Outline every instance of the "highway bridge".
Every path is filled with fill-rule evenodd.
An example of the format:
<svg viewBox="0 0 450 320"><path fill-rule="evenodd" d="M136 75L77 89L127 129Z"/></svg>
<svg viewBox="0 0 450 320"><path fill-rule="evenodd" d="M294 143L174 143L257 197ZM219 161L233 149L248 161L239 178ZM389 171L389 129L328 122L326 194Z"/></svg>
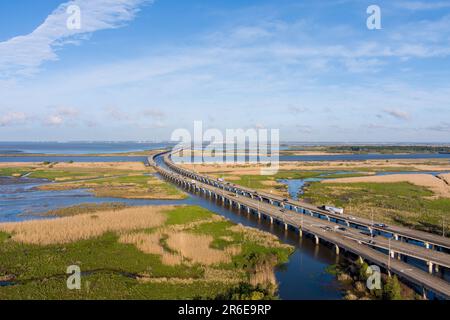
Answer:
<svg viewBox="0 0 450 320"><path fill-rule="evenodd" d="M170 153L162 153L149 158L149 164L155 167L164 178L192 192L198 192L208 197L212 197L240 210L244 210L249 214L255 214L260 219L265 219L272 223L277 224L286 230L293 230L301 236L306 235L312 237L317 244L321 241L334 246L337 255L342 250L353 253L361 258L377 265L389 272L396 274L401 278L421 288L425 297L427 292L431 292L444 299L450 299L450 286L448 282L434 275L441 268L450 268L450 255L446 252L447 244L446 239L430 242L434 235L422 235L423 231L416 235L415 230L404 230L395 237L391 238L379 237L373 238L370 234L362 233L359 229L352 227L353 219L338 216L316 208L308 204L300 206L296 202L262 194L240 186L227 184L179 167L170 160ZM423 261L429 267L427 272L404 262L408 257ZM422 246L400 241L406 235L412 235L419 241L431 244ZM359 221L355 224L360 224L368 230L372 225ZM157 164L156 158L163 161ZM394 229L390 228L390 233Z"/></svg>

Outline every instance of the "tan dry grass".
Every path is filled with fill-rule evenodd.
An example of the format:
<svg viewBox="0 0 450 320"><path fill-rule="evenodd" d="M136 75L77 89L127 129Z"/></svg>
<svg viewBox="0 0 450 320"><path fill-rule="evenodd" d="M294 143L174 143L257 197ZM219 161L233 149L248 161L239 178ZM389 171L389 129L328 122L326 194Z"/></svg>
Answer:
<svg viewBox="0 0 450 320"><path fill-rule="evenodd" d="M343 170L347 169L356 170L359 168L373 168L375 172L378 168L394 168L407 167L412 171L450 171L450 163L448 160L436 159L394 159L389 161L383 160L349 161L313 161L309 162L295 161L280 161L280 170ZM259 164L198 164L194 165L185 163L182 167L202 173L211 174L224 172L228 174L243 175L250 175L259 174L264 165Z"/></svg>
<svg viewBox="0 0 450 320"><path fill-rule="evenodd" d="M448 173L446 174L442 174L437 177L441 178L447 185L450 185L450 174Z"/></svg>
<svg viewBox="0 0 450 320"><path fill-rule="evenodd" d="M41 166L41 163L33 162L28 163L20 162L4 162L0 163L0 168L14 168L23 167L32 168L36 168Z"/></svg>
<svg viewBox="0 0 450 320"><path fill-rule="evenodd" d="M243 226L242 224L238 224L229 228L230 231L240 233L243 235L246 241L254 242L266 247L277 248L290 248L290 246L286 244L281 243L278 238L274 235L270 233L258 230L258 229Z"/></svg>
<svg viewBox="0 0 450 320"><path fill-rule="evenodd" d="M166 217L162 212L174 208L169 206L159 207L153 206L143 207L128 208L118 211L108 211L61 218L51 220L29 221L14 223L8 223L0 224L0 230L12 234L12 239L18 242L41 245L60 244L93 238L101 235L107 232L121 232L161 226L165 222Z"/></svg>
<svg viewBox="0 0 450 320"><path fill-rule="evenodd" d="M169 235L167 243L171 249L179 252L183 256L195 263L198 263L206 265L210 265L220 263L227 263L231 262L231 258L232 256L240 253L240 247L234 246L228 247L224 250L214 249L210 247L214 237L207 235L199 235L186 232L177 232Z"/></svg>
<svg viewBox="0 0 450 320"><path fill-rule="evenodd" d="M393 175L373 176L360 177L346 178L342 178L326 180L322 181L322 183L356 183L360 182L379 183L385 183L408 182L420 186L426 187L427 188L434 192L436 196L445 197L450 197L450 186L446 184L443 180L436 177L430 174L391 174Z"/></svg>
<svg viewBox="0 0 450 320"><path fill-rule="evenodd" d="M66 163L62 162L54 165L53 167L57 169L74 169L78 168L87 169L100 169L123 170L140 171L147 170L151 169L146 167L142 162L82 162Z"/></svg>
<svg viewBox="0 0 450 320"><path fill-rule="evenodd" d="M148 254L155 254L161 256L161 260L163 264L168 265L177 265L182 263L182 256L168 252L167 253L161 245L160 241L163 236L161 232L150 233L139 233L125 234L120 236L119 242L123 243L132 244L134 245L141 251Z"/></svg>

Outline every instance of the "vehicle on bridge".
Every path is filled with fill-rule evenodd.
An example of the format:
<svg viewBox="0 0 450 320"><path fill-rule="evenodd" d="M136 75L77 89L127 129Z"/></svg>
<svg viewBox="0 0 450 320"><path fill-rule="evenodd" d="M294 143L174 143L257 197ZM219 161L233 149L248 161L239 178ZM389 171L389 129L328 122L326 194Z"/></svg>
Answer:
<svg viewBox="0 0 450 320"><path fill-rule="evenodd" d="M321 207L320 208L320 209L333 213L338 214L342 214L344 213L344 209L342 208L334 207L325 205Z"/></svg>
<svg viewBox="0 0 450 320"><path fill-rule="evenodd" d="M389 227L385 224L381 223L374 223L373 226L376 227L383 228L387 228Z"/></svg>

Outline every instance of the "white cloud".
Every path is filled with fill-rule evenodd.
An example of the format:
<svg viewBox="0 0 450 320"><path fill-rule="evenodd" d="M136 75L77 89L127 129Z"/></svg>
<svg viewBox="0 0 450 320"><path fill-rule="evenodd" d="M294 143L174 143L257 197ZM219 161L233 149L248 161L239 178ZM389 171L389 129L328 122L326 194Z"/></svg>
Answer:
<svg viewBox="0 0 450 320"><path fill-rule="evenodd" d="M120 27L125 23L133 19L140 6L144 3L151 1L147 0L74 0L61 5L48 16L44 22L29 34L15 37L0 43L0 71L4 77L19 75L28 75L36 72L44 62L58 59L57 50L66 44L72 43L76 43L95 31ZM71 29L67 28L67 21L70 16L66 12L68 5L76 5L80 7L81 11L81 29Z"/></svg>
<svg viewBox="0 0 450 320"><path fill-rule="evenodd" d="M427 129L429 130L441 132L446 132L446 133L450 132L450 123L448 122L440 122L442 123L432 126L428 127Z"/></svg>
<svg viewBox="0 0 450 320"><path fill-rule="evenodd" d="M162 119L166 116L164 112L160 110L152 108L153 109L146 109L141 113L146 117L162 120L160 119Z"/></svg>
<svg viewBox="0 0 450 320"><path fill-rule="evenodd" d="M52 126L56 126L61 125L64 123L64 120L62 116L58 115L51 115L46 119L45 124Z"/></svg>
<svg viewBox="0 0 450 320"><path fill-rule="evenodd" d="M4 127L8 126L17 125L25 123L28 119L28 116L23 112L10 112L0 116L0 126Z"/></svg>
<svg viewBox="0 0 450 320"><path fill-rule="evenodd" d="M406 120L410 119L410 114L404 111L393 109L387 109L383 110L385 113L397 119L402 120Z"/></svg>

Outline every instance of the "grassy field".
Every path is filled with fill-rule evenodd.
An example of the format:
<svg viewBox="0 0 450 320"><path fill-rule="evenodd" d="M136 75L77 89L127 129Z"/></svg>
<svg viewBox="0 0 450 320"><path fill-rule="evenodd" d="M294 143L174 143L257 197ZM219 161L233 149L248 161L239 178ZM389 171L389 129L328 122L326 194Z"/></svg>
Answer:
<svg viewBox="0 0 450 320"><path fill-rule="evenodd" d="M268 176L266 175L256 175L244 174L236 175L227 172L219 173L214 173L213 176L217 178L222 177L227 181L249 188L256 189L261 191L270 192L284 196L288 196L287 187L285 184L278 182L278 180L291 179L301 179L316 178L331 179L339 177L355 177L364 176L364 173L358 173L350 172L346 174L333 174L334 171L315 171L293 170L280 170L277 174Z"/></svg>
<svg viewBox="0 0 450 320"><path fill-rule="evenodd" d="M429 189L406 182L400 182L398 183L335 183L331 184L317 183L313 183L307 188L303 198L315 204L319 205L328 204L346 208L347 213L368 218L373 214L376 221L403 225L425 231L442 234L443 217L447 223L450 219L450 198L429 199L434 194Z"/></svg>
<svg viewBox="0 0 450 320"><path fill-rule="evenodd" d="M30 178L37 178L49 180L56 183L40 186L39 188L43 190L91 189L96 196L105 197L147 199L183 199L187 197L182 191L150 174L154 172L152 168L145 168L141 163L142 169L136 164L134 170L119 169L115 169L113 164L108 164L94 163L89 168L89 163L77 164L60 164L42 164L32 167L9 167L0 168L0 176L7 176L18 177L26 174ZM125 164L117 164L118 168L126 168Z"/></svg>
<svg viewBox="0 0 450 320"><path fill-rule="evenodd" d="M151 175L145 174L130 174L128 175L94 179L90 179L83 181L72 182L56 184L51 184L40 187L41 189L48 190L86 189L91 189L96 196L101 197L127 198L130 199L183 199L188 196L179 190L174 186Z"/></svg>
<svg viewBox="0 0 450 320"><path fill-rule="evenodd" d="M129 223L125 221L126 228L120 228L87 238L66 243L57 243L41 245L29 243L27 236L19 241L14 241L14 234L22 228L22 224L14 225L15 231L7 234L0 224L0 277L0 281L9 281L13 285L0 287L0 299L106 299L212 299L220 297L233 298L275 298L274 284L267 283L251 284L261 265L269 266L272 272L275 265L285 262L292 251L292 247L282 244L272 235L238 226L202 208L182 206L184 207L171 207L158 211L165 216L147 227L138 224L130 230ZM184 247L173 246L178 243L170 240L174 234L190 234L186 240L188 244L197 235L211 240L208 250L225 252L229 257L226 262L212 263L200 263L192 256L185 256ZM160 235L161 253L153 254L140 249L145 243L124 243L120 238L136 234L147 235ZM66 268L71 265L78 265L82 272L82 290L68 290L66 286ZM163 252L181 256L181 263L166 263L162 257ZM64 217L57 220L79 218L83 220L85 215L98 216L108 213L101 212ZM95 225L99 221L103 226L106 220L92 219L91 224ZM71 226L60 223L57 229ZM117 210L109 213L113 215L122 212ZM47 221L32 222L45 225ZM233 247L241 250L226 250ZM201 248L197 254L202 255Z"/></svg>
<svg viewBox="0 0 450 320"><path fill-rule="evenodd" d="M101 197L127 198L130 199L183 199L187 197L186 195L173 186L153 176L145 174L133 174L128 175L93 179L89 179L78 181L44 185L39 187L42 190L59 190L82 189L90 189L96 196Z"/></svg>
<svg viewBox="0 0 450 320"><path fill-rule="evenodd" d="M48 216L59 216L57 217L71 216L98 212L107 211L115 211L123 209L129 207L127 204L119 202L113 202L109 203L99 203L101 204L93 203L89 203L77 205L71 207L61 208L53 210L48 211L41 215Z"/></svg>
<svg viewBox="0 0 450 320"><path fill-rule="evenodd" d="M356 154L379 153L385 154L414 153L429 153L450 152L450 146L438 146L398 145L388 145L384 146L370 145L358 145L354 146L350 145L343 145L341 146L291 146L286 150L281 151L281 154L288 154L294 151L301 151L333 153L349 153Z"/></svg>

